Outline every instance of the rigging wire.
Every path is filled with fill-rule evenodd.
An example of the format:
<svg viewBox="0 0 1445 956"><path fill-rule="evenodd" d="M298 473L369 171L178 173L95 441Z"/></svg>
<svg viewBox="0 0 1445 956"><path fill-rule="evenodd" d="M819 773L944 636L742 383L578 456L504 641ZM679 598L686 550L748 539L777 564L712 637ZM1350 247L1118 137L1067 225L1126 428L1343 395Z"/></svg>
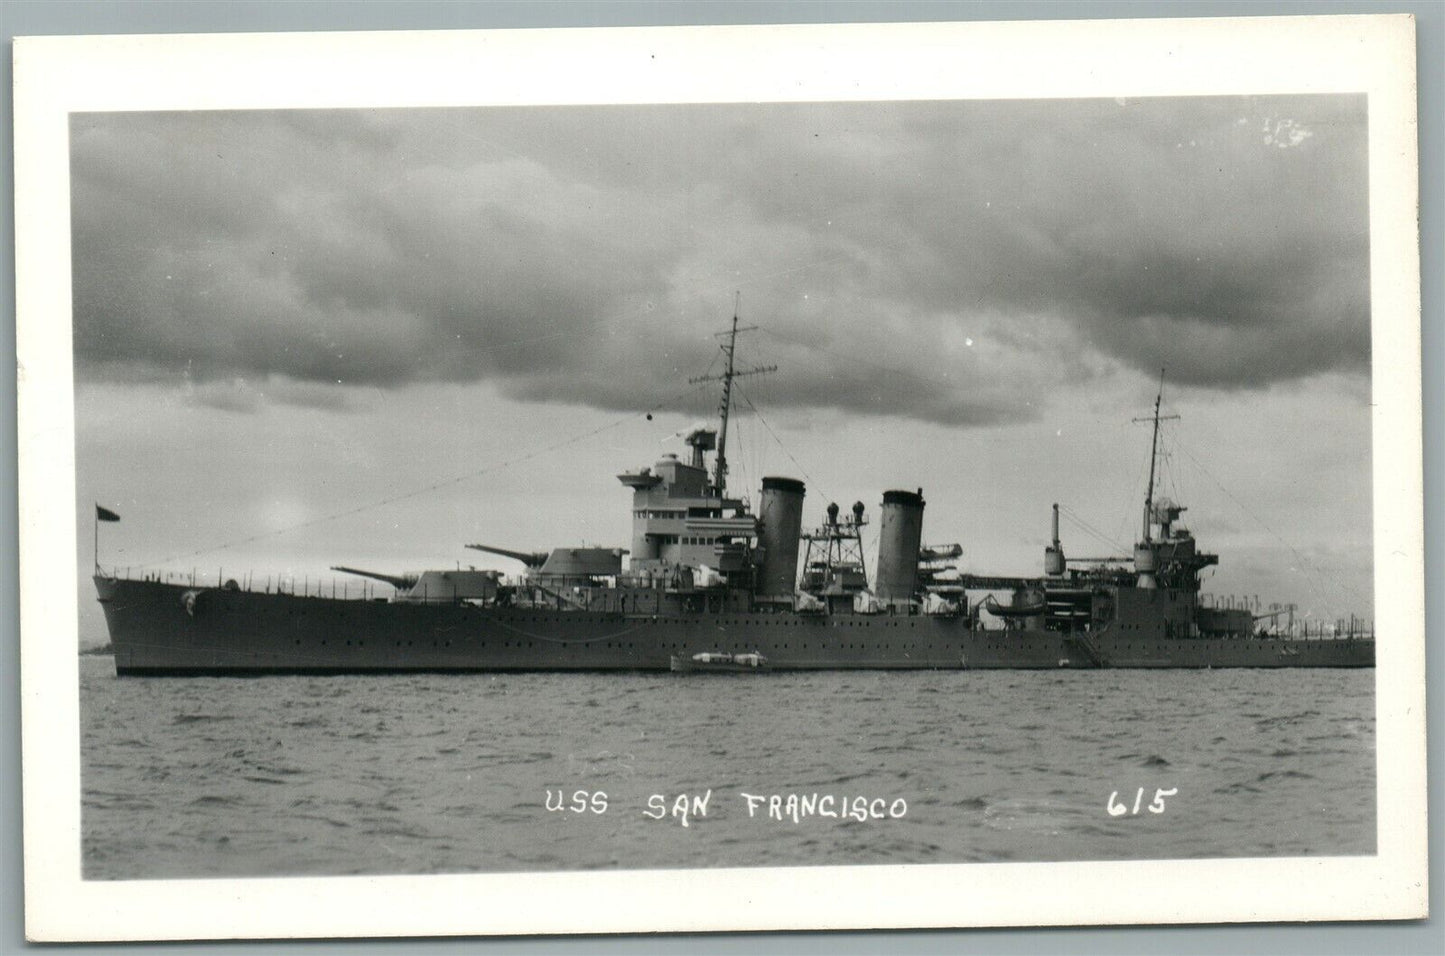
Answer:
<svg viewBox="0 0 1445 956"><path fill-rule="evenodd" d="M1116 537L1123 539L1132 515L1137 516L1138 512L1134 512L1134 503L1140 501L1139 491L1143 483L1148 467L1147 459L1141 460L1131 486L1124 510L1121 516Z"/></svg>
<svg viewBox="0 0 1445 956"><path fill-rule="evenodd" d="M296 531L352 516L414 498L519 464L610 431L636 418L636 411L601 426L525 453L516 457L418 488L384 497L368 503L253 535L189 552L175 554L160 560L132 566L142 568L159 566L179 560L230 549L239 546L273 538ZM643 415L655 412L684 400L703 389L702 383L663 400L644 410Z"/></svg>
<svg viewBox="0 0 1445 956"><path fill-rule="evenodd" d="M1164 472L1172 497L1172 501L1176 504L1189 499L1181 490L1178 481L1180 476L1179 469L1173 468L1174 455L1180 448L1177 435L1170 436L1166 435L1164 441L1164 450L1162 454L1162 461L1167 467Z"/></svg>
<svg viewBox="0 0 1445 956"><path fill-rule="evenodd" d="M771 427L746 395L739 390L738 395L753 413L759 422L778 445L783 452L799 471L811 486L815 487L825 499L832 500L826 491L821 486L808 472L778 437Z"/></svg>
<svg viewBox="0 0 1445 956"><path fill-rule="evenodd" d="M758 457L757 443L752 436L752 423L734 401L729 421L736 440L730 443L732 454L729 461L730 473L736 473L737 482L730 482L730 495L745 500L749 497L746 490L759 486L757 473L762 467ZM739 366L745 368L750 366L753 357L745 351L743 343L738 343L734 347ZM736 380L733 385L734 394L739 390Z"/></svg>
<svg viewBox="0 0 1445 956"><path fill-rule="evenodd" d="M1276 532L1230 492L1226 486L1217 478L1192 454L1181 444L1179 449L1205 476L1209 478L1230 501L1271 536L1290 553L1305 572L1305 578L1315 590L1318 598L1327 605L1330 600L1327 584L1332 583L1347 592L1356 603L1363 603L1362 595L1354 586L1327 573L1308 559L1283 537ZM1327 576L1333 581L1326 581Z"/></svg>
<svg viewBox="0 0 1445 956"><path fill-rule="evenodd" d="M390 495L367 503L252 535L192 551L177 553L155 561L134 565L140 568L156 567L180 560L192 558L282 536L296 531L353 516L411 499L522 463L614 429L635 418L638 413L633 412L597 428L533 450L523 455L401 493ZM707 383L700 382L641 411L648 414L691 399L706 388ZM555 333L515 341L494 347L498 350L522 346L556 338ZM702 376L711 375L723 353L719 350L713 356Z"/></svg>
<svg viewBox="0 0 1445 956"><path fill-rule="evenodd" d="M684 425L683 431L664 439L677 438L683 437L686 433L696 422L699 417L705 414L711 415L711 409L695 410L690 408L685 412L690 421ZM722 356L721 352L715 354L709 364L699 376L693 376L692 379L698 379L711 377ZM679 400L690 400L704 391L707 383L696 381L696 387L681 395Z"/></svg>
<svg viewBox="0 0 1445 956"><path fill-rule="evenodd" d="M1068 517L1075 525L1101 542L1123 553L1127 553L1129 549L1115 540L1109 538L1101 531L1090 524L1071 508L1063 504L1059 504L1060 513Z"/></svg>

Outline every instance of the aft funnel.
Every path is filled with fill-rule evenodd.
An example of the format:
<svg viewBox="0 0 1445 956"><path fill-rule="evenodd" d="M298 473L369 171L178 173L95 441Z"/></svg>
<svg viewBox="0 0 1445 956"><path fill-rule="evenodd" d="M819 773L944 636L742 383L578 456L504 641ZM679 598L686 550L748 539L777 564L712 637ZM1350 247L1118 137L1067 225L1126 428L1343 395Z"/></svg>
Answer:
<svg viewBox="0 0 1445 956"><path fill-rule="evenodd" d="M923 511L925 503L920 489L917 493L897 490L886 491L883 496L879 536L879 557L875 584L877 597L892 608L907 608L914 598L917 588Z"/></svg>
<svg viewBox="0 0 1445 956"><path fill-rule="evenodd" d="M764 477L762 483L759 542L764 552L757 590L759 597L787 597L790 601L796 588L798 556L805 486L803 482L787 477Z"/></svg>

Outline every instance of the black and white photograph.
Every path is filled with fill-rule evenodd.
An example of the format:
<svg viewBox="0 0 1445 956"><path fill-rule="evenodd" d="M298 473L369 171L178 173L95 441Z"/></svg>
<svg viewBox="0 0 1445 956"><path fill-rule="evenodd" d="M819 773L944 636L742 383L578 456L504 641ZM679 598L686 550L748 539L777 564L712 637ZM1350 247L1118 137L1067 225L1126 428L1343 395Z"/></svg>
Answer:
<svg viewBox="0 0 1445 956"><path fill-rule="evenodd" d="M1354 82L1247 82L1262 26L1196 36L1212 56L1240 56L1242 79L1209 87L1069 75L1015 85L879 80L853 31L626 31L610 36L441 35L396 46L430 83L478 68L437 98L334 94L378 43L315 54L321 92L298 81L286 48L220 44L217 89L145 95L146 73L103 95L71 82L62 109L34 110L51 161L50 219L18 234L60 262L61 288L21 288L21 413L58 418L59 432L22 429L22 499L61 535L26 552L24 626L26 681L74 707L44 728L27 693L27 734L72 735L73 763L27 773L27 801L72 802L49 833L66 851L39 869L99 897L194 892L225 909L227 888L309 886L374 908L328 924L318 912L257 935L685 929L812 927L823 898L964 879L1016 894L1009 908L943 899L838 915L836 926L1397 917L1423 906L1423 635L1420 566L1418 260L1411 260L1414 185L1381 178L1402 166L1380 138L1409 125L1409 35L1397 17L1301 22L1299 51L1365 38ZM564 876L557 901L384 924L387 879L404 894ZM913 78L953 59L926 27L869 37ZM1132 900L1069 911L1047 881L1078 888L1120 862L1115 881L1154 884ZM555 913L591 887L627 888L631 902L613 918ZM116 41L92 64L204 52ZM572 61L580 48L597 54L543 83L507 63ZM1384 871L1402 884L1351 904L1348 881ZM778 91L734 85L728 66L756 68ZM103 938L147 931L68 926L53 938ZM1176 879L1212 889L1167 906ZM63 328L26 315L32 293ZM638 880L664 887L651 917ZM52 771L77 789L41 796ZM1249 880L1271 885L1247 916ZM248 84L270 53L277 75ZM944 39L995 48L958 28Z"/></svg>

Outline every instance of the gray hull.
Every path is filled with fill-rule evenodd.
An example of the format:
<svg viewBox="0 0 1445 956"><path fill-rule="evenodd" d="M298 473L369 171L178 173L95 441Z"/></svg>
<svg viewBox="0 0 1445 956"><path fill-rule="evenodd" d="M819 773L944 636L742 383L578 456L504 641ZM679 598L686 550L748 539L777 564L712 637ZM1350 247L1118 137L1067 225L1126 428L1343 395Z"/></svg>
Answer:
<svg viewBox="0 0 1445 956"><path fill-rule="evenodd" d="M1152 639L1101 631L1082 638L1047 629L981 630L962 617L845 614L811 615L783 612L721 612L678 616L480 606L446 603L412 604L196 588L162 582L97 577L96 583L111 637L118 675L182 675L452 671L669 670L672 657L706 652L763 654L771 670L1293 667L1368 667L1374 664L1373 640L1205 639Z"/></svg>

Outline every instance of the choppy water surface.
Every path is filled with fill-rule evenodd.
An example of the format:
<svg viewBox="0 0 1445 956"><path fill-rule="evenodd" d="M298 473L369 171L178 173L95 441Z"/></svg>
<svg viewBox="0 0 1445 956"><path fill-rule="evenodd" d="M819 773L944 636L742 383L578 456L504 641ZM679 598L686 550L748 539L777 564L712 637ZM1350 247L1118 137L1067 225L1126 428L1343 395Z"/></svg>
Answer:
<svg viewBox="0 0 1445 956"><path fill-rule="evenodd" d="M554 674L213 679L115 678L109 657L83 657L82 662L83 855L87 879L874 863L926 863L1374 853L1374 671L867 672L722 676ZM846 797L907 802L904 816L863 822L825 817L770 819L766 800L750 814L741 793ZM648 819L649 795L706 794L706 817ZM569 808L577 790L606 792L606 813L547 810L561 790ZM1158 815L1147 810L1157 789L1175 789Z"/></svg>

